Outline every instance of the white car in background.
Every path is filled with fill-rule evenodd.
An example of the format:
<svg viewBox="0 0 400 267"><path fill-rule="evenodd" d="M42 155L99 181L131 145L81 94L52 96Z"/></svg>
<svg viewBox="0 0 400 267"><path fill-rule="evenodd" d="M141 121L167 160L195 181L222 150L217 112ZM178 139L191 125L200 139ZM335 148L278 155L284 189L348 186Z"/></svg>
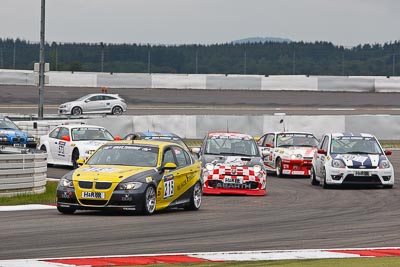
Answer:
<svg viewBox="0 0 400 267"><path fill-rule="evenodd" d="M109 141L118 140L118 137L114 138L112 134L108 130L103 127L99 126L79 124L74 124L72 125L60 125L51 130L48 134L40 137L39 149L48 153L47 163L52 164L72 166L77 169L78 165L77 160L81 159L85 160L98 148Z"/></svg>
<svg viewBox="0 0 400 267"><path fill-rule="evenodd" d="M384 151L376 137L370 134L361 133L357 134L349 133L329 133L324 135L318 148L316 156L313 161L313 165L312 172L310 176L312 185L317 185L322 184L323 188L328 188L334 185L378 185L387 188L392 188L394 184L394 170L392 165L386 156L391 154L391 150Z"/></svg>
<svg viewBox="0 0 400 267"><path fill-rule="evenodd" d="M312 133L304 132L287 131L285 132L272 132L264 134L257 142L260 148L266 156L263 157L264 165L268 171L276 173L277 176L290 175L309 176L312 163L319 141L317 139Z"/></svg>
<svg viewBox="0 0 400 267"><path fill-rule="evenodd" d="M117 94L108 94L104 93L102 94L89 94L82 97L74 101L69 102L61 104L58 109L58 113L61 115L78 115L92 113L103 113L116 115L120 115L127 110L127 105L124 99Z"/></svg>

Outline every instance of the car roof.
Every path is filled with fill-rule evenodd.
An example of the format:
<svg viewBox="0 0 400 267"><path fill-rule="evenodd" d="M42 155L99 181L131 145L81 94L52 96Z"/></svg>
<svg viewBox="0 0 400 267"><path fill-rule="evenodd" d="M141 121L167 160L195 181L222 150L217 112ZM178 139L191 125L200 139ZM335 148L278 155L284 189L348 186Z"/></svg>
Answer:
<svg viewBox="0 0 400 267"><path fill-rule="evenodd" d="M146 145L159 147L161 148L170 145L178 146L181 147L179 144L171 142L163 141L145 140L121 140L117 141L111 141L106 144L119 145Z"/></svg>
<svg viewBox="0 0 400 267"><path fill-rule="evenodd" d="M105 127L94 125L81 124L77 123L72 123L74 124L62 124L58 125L55 127L53 128L60 127L65 127L70 129L72 128L76 128L80 127L85 128L97 128L106 129Z"/></svg>
<svg viewBox="0 0 400 267"><path fill-rule="evenodd" d="M314 135L314 134L310 132L296 131L276 131L278 132L273 132L271 133L278 134L303 134L310 135Z"/></svg>
<svg viewBox="0 0 400 267"><path fill-rule="evenodd" d="M253 137L251 135L239 133L240 132L209 132L208 135L208 137L218 138L235 139L242 139L244 140L253 139Z"/></svg>
<svg viewBox="0 0 400 267"><path fill-rule="evenodd" d="M119 97L119 94L115 94L101 93L94 93L85 95L87 97L100 95L104 95L115 96Z"/></svg>
<svg viewBox="0 0 400 267"><path fill-rule="evenodd" d="M332 138L347 137L374 137L374 135L367 133L358 133L346 132L340 133L341 132L337 133L331 133Z"/></svg>
<svg viewBox="0 0 400 267"><path fill-rule="evenodd" d="M141 136L150 137L162 136L163 137L177 137L181 138L179 136L173 133L169 132L135 132L131 134L136 134Z"/></svg>

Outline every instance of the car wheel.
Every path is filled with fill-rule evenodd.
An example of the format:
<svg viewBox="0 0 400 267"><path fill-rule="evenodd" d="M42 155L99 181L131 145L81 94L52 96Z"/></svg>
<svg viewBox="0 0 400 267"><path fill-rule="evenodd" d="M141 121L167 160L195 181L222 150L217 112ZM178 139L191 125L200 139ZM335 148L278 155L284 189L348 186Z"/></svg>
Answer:
<svg viewBox="0 0 400 267"><path fill-rule="evenodd" d="M279 157L276 161L276 174L278 177L282 177L283 176L282 171L282 162L280 158Z"/></svg>
<svg viewBox="0 0 400 267"><path fill-rule="evenodd" d="M77 149L75 149L72 154L72 158L71 158L73 169L75 169L79 167L79 163L78 165L77 161L79 158L79 150Z"/></svg>
<svg viewBox="0 0 400 267"><path fill-rule="evenodd" d="M70 208L57 206L57 209L60 213L65 214L72 214L77 210L74 208Z"/></svg>
<svg viewBox="0 0 400 267"><path fill-rule="evenodd" d="M71 115L81 115L82 113L82 109L79 107L73 107L71 111Z"/></svg>
<svg viewBox="0 0 400 267"><path fill-rule="evenodd" d="M152 186L148 186L145 192L144 206L142 212L145 215L151 215L154 213L156 206L156 195L155 188Z"/></svg>
<svg viewBox="0 0 400 267"><path fill-rule="evenodd" d="M45 145L43 145L40 147L40 151L47 152L47 147L46 149Z"/></svg>
<svg viewBox="0 0 400 267"><path fill-rule="evenodd" d="M311 184L314 185L319 185L320 183L317 179L316 181L316 177L315 173L314 168L313 166L310 170L310 176Z"/></svg>
<svg viewBox="0 0 400 267"><path fill-rule="evenodd" d="M119 106L115 106L112 110L112 114L115 115L121 115L123 113L123 109Z"/></svg>
<svg viewBox="0 0 400 267"><path fill-rule="evenodd" d="M323 185L321 186L325 189L327 189L331 188L331 185L327 184L326 179L326 175L324 175Z"/></svg>
<svg viewBox="0 0 400 267"><path fill-rule="evenodd" d="M386 189L392 189L393 187L393 185L384 185L383 188Z"/></svg>
<svg viewBox="0 0 400 267"><path fill-rule="evenodd" d="M200 182L197 182L193 187L190 199L190 202L188 206L184 208L187 210L197 210L200 208L202 201L202 187Z"/></svg>

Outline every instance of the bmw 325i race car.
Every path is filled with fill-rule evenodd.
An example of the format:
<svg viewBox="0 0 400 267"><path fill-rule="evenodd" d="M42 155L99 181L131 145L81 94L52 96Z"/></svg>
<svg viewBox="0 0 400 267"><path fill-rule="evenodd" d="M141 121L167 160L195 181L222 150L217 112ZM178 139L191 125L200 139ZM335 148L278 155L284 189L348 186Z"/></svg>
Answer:
<svg viewBox="0 0 400 267"><path fill-rule="evenodd" d="M349 133L330 133L324 135L313 162L311 176L311 183L314 185L322 184L323 188L327 188L336 185L378 185L387 188L392 188L394 184L394 170L392 165L386 155L391 155L391 151L384 151L376 137L370 134L361 133L357 134Z"/></svg>
<svg viewBox="0 0 400 267"><path fill-rule="evenodd" d="M79 209L96 209L100 210L109 209L140 212L149 215L158 210L175 207L180 207L190 210L196 210L200 208L202 199L202 185L200 181L200 163L192 158L186 150L177 144L166 142L137 140L131 141L110 142L101 147L80 167L61 178L57 188L57 208L62 213L72 213Z"/></svg>
<svg viewBox="0 0 400 267"><path fill-rule="evenodd" d="M99 147L109 141L113 141L115 139L119 139L119 137L114 138L108 130L101 126L78 124L73 124L69 125L60 125L51 130L48 134L40 137L40 142L39 146L40 150L48 152L48 164L54 164L72 166L76 169L78 166L77 160L81 159L85 160Z"/></svg>
<svg viewBox="0 0 400 267"><path fill-rule="evenodd" d="M318 144L318 141L313 134L302 132L272 132L264 135L258 140L258 144L262 150L266 155L263 160L267 170L276 173L277 176L292 175L309 176L313 158Z"/></svg>
<svg viewBox="0 0 400 267"><path fill-rule="evenodd" d="M37 145L34 137L30 136L25 133L12 121L7 117L1 116L0 117L0 145L18 146L32 148L36 148Z"/></svg>
<svg viewBox="0 0 400 267"><path fill-rule="evenodd" d="M204 183L204 194L230 194L253 195L266 195L266 171L263 165L260 153L255 141L250 135L228 132L211 132L205 138L201 147L192 149L193 152L198 154L202 165L202 179Z"/></svg>

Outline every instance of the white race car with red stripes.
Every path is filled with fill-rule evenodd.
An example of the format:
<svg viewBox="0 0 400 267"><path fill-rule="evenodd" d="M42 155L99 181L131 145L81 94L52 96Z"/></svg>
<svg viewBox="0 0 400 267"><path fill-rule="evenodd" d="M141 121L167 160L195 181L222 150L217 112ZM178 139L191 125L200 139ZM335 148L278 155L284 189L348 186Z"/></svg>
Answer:
<svg viewBox="0 0 400 267"><path fill-rule="evenodd" d="M203 194L232 194L255 195L266 195L266 171L262 161L259 149L253 138L249 135L237 133L225 132L212 132L207 135L203 143L201 148L191 150L198 154L199 158L202 163L202 178L204 185Z"/></svg>
<svg viewBox="0 0 400 267"><path fill-rule="evenodd" d="M271 172L275 172L277 176L290 175L309 176L313 158L314 158L318 141L313 134L302 132L272 132L264 135L259 139L258 144L261 148L264 154L266 154L263 159L266 169Z"/></svg>

